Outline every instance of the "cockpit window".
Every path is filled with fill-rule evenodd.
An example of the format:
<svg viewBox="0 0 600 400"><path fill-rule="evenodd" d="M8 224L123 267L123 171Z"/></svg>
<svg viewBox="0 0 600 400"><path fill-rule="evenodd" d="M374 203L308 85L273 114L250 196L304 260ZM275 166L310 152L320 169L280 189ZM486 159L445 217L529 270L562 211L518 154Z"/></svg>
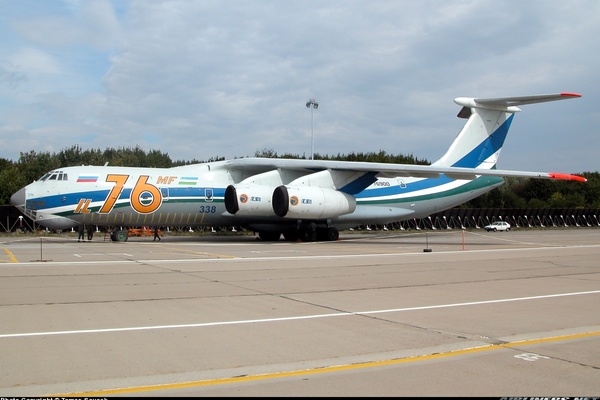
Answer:
<svg viewBox="0 0 600 400"><path fill-rule="evenodd" d="M53 171L48 173L47 173L40 178L41 181L51 180L66 181L68 180L68 174L60 171Z"/></svg>

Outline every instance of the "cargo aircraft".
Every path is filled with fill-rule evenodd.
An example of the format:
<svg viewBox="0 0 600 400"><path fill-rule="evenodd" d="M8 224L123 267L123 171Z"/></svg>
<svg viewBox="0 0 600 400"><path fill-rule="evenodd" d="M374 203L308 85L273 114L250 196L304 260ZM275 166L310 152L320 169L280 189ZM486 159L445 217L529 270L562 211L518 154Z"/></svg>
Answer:
<svg viewBox="0 0 600 400"><path fill-rule="evenodd" d="M127 227L164 227L236 226L254 231L261 240L272 241L281 239L299 241L338 240L340 231L361 225L383 224L427 217L432 214L459 205L494 189L504 182L503 177L517 177L585 181L581 176L562 173L501 170L495 167L514 116L522 105L577 98L580 94L564 92L553 94L497 98L455 98L455 103L462 107L457 116L467 121L444 155L430 165L424 165L272 158L242 158L167 168L139 168L112 166L74 166L55 169L11 195L11 202L24 214L40 225L55 230L69 229L83 224L108 228L112 241L127 241Z"/></svg>

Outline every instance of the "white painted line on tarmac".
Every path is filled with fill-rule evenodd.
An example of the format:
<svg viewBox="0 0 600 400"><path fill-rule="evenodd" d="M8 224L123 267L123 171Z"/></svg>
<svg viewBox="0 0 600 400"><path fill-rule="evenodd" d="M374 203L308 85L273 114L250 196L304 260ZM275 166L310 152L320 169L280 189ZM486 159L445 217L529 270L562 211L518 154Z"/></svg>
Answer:
<svg viewBox="0 0 600 400"><path fill-rule="evenodd" d="M546 251L572 249L599 248L600 244L596 245L581 245L554 247L519 248L501 249L490 249L447 251L435 251L427 253L421 252L404 252L384 253L339 255L315 255L305 256L301 255L293 256L255 257L222 256L218 258L158 259L116 260L88 261L52 261L44 262L44 265L59 264L63 265L76 264L108 264L131 263L145 262L150 263L159 262L184 263L241 262L289 260L307 260L330 259L346 259L370 257L399 257L416 256L431 257L432 254L443 255L458 255L484 253L500 253L513 252ZM39 261L30 261L7 264L12 266L21 265L38 265ZM134 256L124 253L97 253L94 255L115 256L126 255L132 257ZM212 255L203 252L199 255Z"/></svg>
<svg viewBox="0 0 600 400"><path fill-rule="evenodd" d="M265 323L288 321L338 317L356 315L371 315L376 314L437 309L509 302L526 301L549 298L600 294L600 290L593 291L576 292L512 298L448 304L401 308L378 310L321 314L247 320L224 321L171 325L162 325L135 327L114 328L81 330L38 332L5 334L0 334L0 339L39 336L64 335L96 333L124 332L131 331L170 329L196 328L216 326L235 325Z"/></svg>

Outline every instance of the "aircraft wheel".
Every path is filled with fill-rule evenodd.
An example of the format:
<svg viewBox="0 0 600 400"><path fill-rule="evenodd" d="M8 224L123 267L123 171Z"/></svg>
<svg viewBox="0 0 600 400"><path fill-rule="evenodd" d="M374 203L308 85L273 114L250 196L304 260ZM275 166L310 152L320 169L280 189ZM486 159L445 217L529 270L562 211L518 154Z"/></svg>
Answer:
<svg viewBox="0 0 600 400"><path fill-rule="evenodd" d="M124 242L128 240L128 231L123 229L124 230L118 230L112 233L111 235L111 239L114 241L120 242Z"/></svg>
<svg viewBox="0 0 600 400"><path fill-rule="evenodd" d="M321 228L317 229L317 240L324 241L335 241L339 239L339 232L337 228L333 227L328 227L330 228Z"/></svg>
<svg viewBox="0 0 600 400"><path fill-rule="evenodd" d="M305 242L312 242L317 240L317 235L316 224L312 223L310 223L306 229L302 230L301 237L302 241Z"/></svg>
<svg viewBox="0 0 600 400"><path fill-rule="evenodd" d="M338 229L334 227L329 227L331 228L327 228L326 233L326 239L330 241L335 241L339 239L339 231Z"/></svg>

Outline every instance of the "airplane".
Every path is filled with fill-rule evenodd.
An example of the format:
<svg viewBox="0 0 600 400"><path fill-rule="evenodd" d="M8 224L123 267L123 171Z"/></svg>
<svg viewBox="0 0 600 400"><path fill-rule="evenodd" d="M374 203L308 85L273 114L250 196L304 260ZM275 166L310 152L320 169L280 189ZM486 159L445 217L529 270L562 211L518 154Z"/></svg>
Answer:
<svg viewBox="0 0 600 400"><path fill-rule="evenodd" d="M466 122L444 155L430 165L250 157L166 168L147 168L108 166L71 166L53 170L11 195L11 202L24 214L40 225L54 230L64 230L83 224L108 228L113 241L122 242L128 239L127 227L242 227L256 233L259 239L267 241L287 240L296 241L339 240L339 231L362 225L390 223L422 218L459 205L492 190L504 183L504 177L517 177L566 180L586 182L583 176L561 173L500 170L495 167L515 113L522 111L518 106L582 97L578 93L563 92L554 94L493 98L458 97L453 102L462 107L457 116Z"/></svg>

